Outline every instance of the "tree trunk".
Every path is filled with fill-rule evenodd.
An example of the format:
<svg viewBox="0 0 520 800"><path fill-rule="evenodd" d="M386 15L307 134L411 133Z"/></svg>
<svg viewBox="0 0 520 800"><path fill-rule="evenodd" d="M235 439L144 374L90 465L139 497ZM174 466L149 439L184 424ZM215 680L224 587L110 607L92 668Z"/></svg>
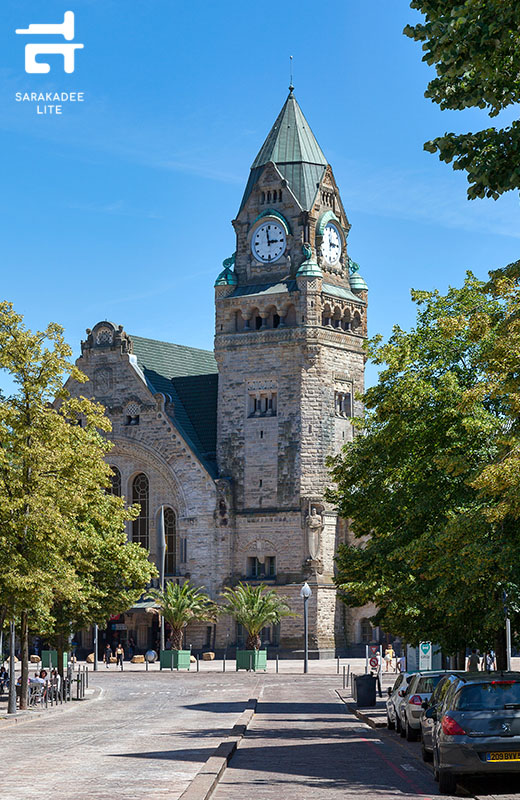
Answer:
<svg viewBox="0 0 520 800"><path fill-rule="evenodd" d="M182 649L183 633L182 629L172 629L171 637L170 637L173 650L177 650L178 651Z"/></svg>
<svg viewBox="0 0 520 800"><path fill-rule="evenodd" d="M495 650L497 670L507 670L507 663L506 640L505 628L503 628L495 633Z"/></svg>
<svg viewBox="0 0 520 800"><path fill-rule="evenodd" d="M261 645L261 640L259 634L253 634L249 633L246 644L246 650L259 650Z"/></svg>
<svg viewBox="0 0 520 800"><path fill-rule="evenodd" d="M462 649L458 651L457 652L456 656L457 664L457 670L465 670L466 662L466 658L465 651L466 650Z"/></svg>
<svg viewBox="0 0 520 800"><path fill-rule="evenodd" d="M62 680L64 676L63 671L63 661L64 661L63 657L64 653L64 638L61 634L57 639L57 656L58 662L57 666L58 674L61 676Z"/></svg>
<svg viewBox="0 0 520 800"><path fill-rule="evenodd" d="M21 641L21 675L20 698L20 709L23 710L27 709L28 699L29 658L28 647L28 612L25 610L21 612L20 622L21 620L21 631L20 635Z"/></svg>

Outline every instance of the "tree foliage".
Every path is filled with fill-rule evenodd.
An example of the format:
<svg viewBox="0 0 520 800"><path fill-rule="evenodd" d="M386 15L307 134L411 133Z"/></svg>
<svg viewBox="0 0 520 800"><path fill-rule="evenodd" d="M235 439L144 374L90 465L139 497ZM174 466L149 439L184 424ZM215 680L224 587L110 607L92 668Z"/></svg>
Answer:
<svg viewBox="0 0 520 800"><path fill-rule="evenodd" d="M428 85L425 95L445 109L461 110L470 107L486 109L491 117L495 117L504 109L520 101L520 4L514 0L413 0L410 5L425 15L424 23L405 27L404 33L422 44L424 52L423 61L435 67L437 75ZM470 199L486 197L497 199L503 192L520 188L520 121L516 120L504 128L489 127L483 130L463 134L447 133L426 143L425 149L433 153L438 152L441 160L454 163L454 168L467 171L469 184L468 195Z"/></svg>
<svg viewBox="0 0 520 800"><path fill-rule="evenodd" d="M246 650L259 650L261 643L259 634L263 627L279 623L282 618L295 615L290 609L286 599L277 594L274 589L269 589L263 584L256 586L240 583L235 588L226 588L222 594L224 601L221 609L230 615L248 631L248 637L246 645Z"/></svg>
<svg viewBox="0 0 520 800"><path fill-rule="evenodd" d="M204 590L204 587L196 587L187 580L182 585L169 581L165 585L164 590L150 590L149 596L154 600L164 618L170 625L172 630L171 637L172 648L177 651L182 648L183 629L191 622L204 621L215 621L218 611L217 607Z"/></svg>
<svg viewBox="0 0 520 800"><path fill-rule="evenodd" d="M396 326L386 345L378 338L369 343L369 354L381 367L378 384L364 394L366 413L359 436L329 463L337 486L329 495L343 517L352 519L352 530L361 540L341 547L337 558L339 591L350 604L359 605L372 601L378 606L377 623L415 644L423 637L438 642L449 653L469 645L494 646L504 626L503 590L515 608L520 602L520 506L517 495L520 488L520 448L518 419L520 344L518 280L509 274L508 297L501 276L488 286L469 275L462 289L450 289L445 297L436 292L412 292L418 307L416 326L408 333ZM509 479L508 496L503 493Z"/></svg>
<svg viewBox="0 0 520 800"><path fill-rule="evenodd" d="M22 707L25 702L28 647L26 631L30 627L48 635L67 636L73 627L101 621L108 614L124 610L138 598L155 569L148 560L148 553L138 545L127 543L124 531L125 522L135 516L136 509L125 509L123 499L106 495L111 470L104 459L112 447L107 437L111 427L102 406L82 397L73 398L64 386L65 378L82 383L88 379L70 362L71 350L64 340L62 328L54 323L35 334L26 329L20 316L5 302L0 304L0 368L7 373L14 387L10 395L0 394L0 557L3 567L0 577L0 605L9 617L19 616L22 630Z"/></svg>

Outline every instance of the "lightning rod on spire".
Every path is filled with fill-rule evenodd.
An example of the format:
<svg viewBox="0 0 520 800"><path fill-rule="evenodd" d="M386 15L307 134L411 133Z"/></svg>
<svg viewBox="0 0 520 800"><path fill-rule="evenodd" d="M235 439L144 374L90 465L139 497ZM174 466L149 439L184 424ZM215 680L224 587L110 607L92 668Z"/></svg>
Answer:
<svg viewBox="0 0 520 800"><path fill-rule="evenodd" d="M294 89L293 80L293 57L294 56L290 55L290 83L289 90L291 94Z"/></svg>

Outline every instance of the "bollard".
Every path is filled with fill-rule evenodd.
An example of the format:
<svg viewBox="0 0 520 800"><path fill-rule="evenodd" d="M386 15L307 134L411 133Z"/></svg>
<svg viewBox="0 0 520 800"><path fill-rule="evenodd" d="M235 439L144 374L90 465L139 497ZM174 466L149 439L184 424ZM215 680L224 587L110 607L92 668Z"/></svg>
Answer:
<svg viewBox="0 0 520 800"><path fill-rule="evenodd" d="M226 658L224 653L223 660L223 673L225 673L226 669Z"/></svg>
<svg viewBox="0 0 520 800"><path fill-rule="evenodd" d="M149 667L148 659L147 659L145 655L145 659L146 671L148 671Z"/></svg>
<svg viewBox="0 0 520 800"><path fill-rule="evenodd" d="M339 674L340 670L340 660L338 656L337 658L337 674Z"/></svg>
<svg viewBox="0 0 520 800"><path fill-rule="evenodd" d="M344 665L343 667L343 689L347 688L346 687L346 670Z"/></svg>
<svg viewBox="0 0 520 800"><path fill-rule="evenodd" d="M348 684L350 676L350 665L347 665L347 687L348 685Z"/></svg>
<svg viewBox="0 0 520 800"><path fill-rule="evenodd" d="M88 667L86 664L85 668L86 680L86 687L87 689L89 685L88 680Z"/></svg>
<svg viewBox="0 0 520 800"><path fill-rule="evenodd" d="M45 690L44 694L45 700L45 708L49 707L48 706L48 681L46 681L45 684Z"/></svg>
<svg viewBox="0 0 520 800"><path fill-rule="evenodd" d="M80 698L80 679L79 674L76 680L77 698L75 699L79 700Z"/></svg>
<svg viewBox="0 0 520 800"><path fill-rule="evenodd" d="M250 653L249 658L249 671L252 671L252 657Z"/></svg>
<svg viewBox="0 0 520 800"><path fill-rule="evenodd" d="M196 659L196 670L198 673L200 668L199 663L199 657L197 654Z"/></svg>
<svg viewBox="0 0 520 800"><path fill-rule="evenodd" d="M276 655L276 671L277 675L279 671L279 657L277 653Z"/></svg>

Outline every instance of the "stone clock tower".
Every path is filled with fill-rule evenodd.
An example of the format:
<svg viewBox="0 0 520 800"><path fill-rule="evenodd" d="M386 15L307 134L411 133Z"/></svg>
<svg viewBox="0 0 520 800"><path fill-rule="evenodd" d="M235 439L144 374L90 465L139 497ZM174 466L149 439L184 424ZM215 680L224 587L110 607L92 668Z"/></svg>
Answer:
<svg viewBox="0 0 520 800"><path fill-rule="evenodd" d="M309 605L310 648L319 656L345 644L343 607L338 608L333 580L335 548L345 537L345 527L323 496L330 481L325 459L353 437L351 417L362 412L355 395L363 391L365 358L362 345L366 334L367 287L347 253L347 239L350 227L332 171L290 88L289 96L253 163L237 217L233 222L237 239L236 250L217 279L215 355L218 365L217 462L224 507L233 509L226 519L231 579L264 580L290 599L296 613L301 613L300 587L306 579L314 592ZM295 650L302 646L302 618L282 620L280 646Z"/></svg>

